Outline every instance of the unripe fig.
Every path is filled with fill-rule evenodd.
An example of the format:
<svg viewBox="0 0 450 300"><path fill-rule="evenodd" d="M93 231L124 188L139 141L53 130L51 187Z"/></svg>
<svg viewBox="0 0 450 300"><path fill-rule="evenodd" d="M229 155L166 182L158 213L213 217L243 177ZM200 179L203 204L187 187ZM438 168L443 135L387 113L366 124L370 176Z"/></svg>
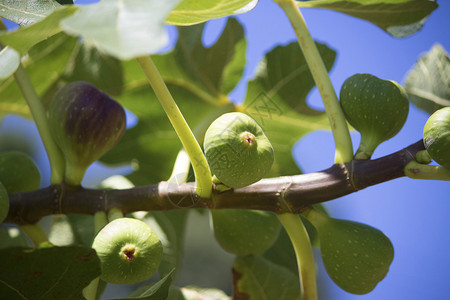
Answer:
<svg viewBox="0 0 450 300"><path fill-rule="evenodd" d="M271 169L274 159L274 155L272 146L270 142L263 132L261 128L252 118L247 115L242 113L235 112L224 114L213 122L208 129L205 135L204 144L205 155L212 172L222 183L232 188L238 188L247 186L262 179Z"/></svg>
<svg viewBox="0 0 450 300"><path fill-rule="evenodd" d="M409 110L409 102L406 94L402 87L393 81L383 80L369 74L362 74L358 73L348 78L343 84L340 93L340 103L346 118L353 127L360 132L361 136L360 146L355 155L355 159L369 159L378 145L396 135L401 129L406 121Z"/></svg>
<svg viewBox="0 0 450 300"><path fill-rule="evenodd" d="M20 192L24 192L39 189L41 180L39 170L31 158L25 153L17 151L10 151L6 152L0 153L0 180L9 194Z"/></svg>
<svg viewBox="0 0 450 300"><path fill-rule="evenodd" d="M62 151L66 160L66 182L77 185L81 183L81 181L88 166L97 160L117 143L125 132L126 124L126 119L125 112L121 105L102 92L97 89L92 85L86 82L73 82L66 85L55 93L49 109L49 118L52 134L55 141Z"/></svg>
<svg viewBox="0 0 450 300"><path fill-rule="evenodd" d="M211 215L215 238L225 251L238 255L242 255L261 254L271 246L277 239L280 228L280 223L274 214L268 212L252 210L247 210L228 209L224 210L212 210Z"/></svg>
<svg viewBox="0 0 450 300"><path fill-rule="evenodd" d="M162 257L163 248L159 238L155 232L145 223L139 220L130 218L119 218L109 223L96 235L92 246L96 251L101 263L102 274L100 278L108 283L119 284L131 284L140 282L146 280L156 272Z"/></svg>
<svg viewBox="0 0 450 300"><path fill-rule="evenodd" d="M378 283L385 277L393 260L394 254L393 246L387 236L377 229L364 224L346 220L335 219L314 211L306 216L317 229L320 245L320 249L324 265L331 279L341 288L349 293L358 294L366 294L373 290Z"/></svg>
<svg viewBox="0 0 450 300"><path fill-rule="evenodd" d="M423 138L424 144L427 151L432 158L434 160L442 166L450 169L450 107L445 107L438 110L431 115L427 121L424 127Z"/></svg>
<svg viewBox="0 0 450 300"><path fill-rule="evenodd" d="M4 221L8 214L9 208L9 199L8 194L6 189L0 181L0 223L2 223Z"/></svg>

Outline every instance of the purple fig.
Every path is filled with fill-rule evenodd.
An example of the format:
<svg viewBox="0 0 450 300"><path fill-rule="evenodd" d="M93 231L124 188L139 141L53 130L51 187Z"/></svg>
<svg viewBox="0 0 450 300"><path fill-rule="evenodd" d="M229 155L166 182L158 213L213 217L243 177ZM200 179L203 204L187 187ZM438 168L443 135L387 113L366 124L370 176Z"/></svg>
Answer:
<svg viewBox="0 0 450 300"><path fill-rule="evenodd" d="M75 185L79 185L87 168L115 145L124 134L126 127L126 117L125 112L122 106L107 95L97 89L92 85L86 82L73 82L66 85L55 94L50 105L49 112L49 119L53 137L55 141L63 153L66 161L66 182Z"/></svg>

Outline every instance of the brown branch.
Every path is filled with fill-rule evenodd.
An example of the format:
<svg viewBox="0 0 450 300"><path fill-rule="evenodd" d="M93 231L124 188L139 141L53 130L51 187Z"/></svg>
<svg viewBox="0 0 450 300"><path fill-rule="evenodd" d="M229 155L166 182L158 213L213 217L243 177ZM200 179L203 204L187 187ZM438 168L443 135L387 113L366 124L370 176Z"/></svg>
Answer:
<svg viewBox="0 0 450 300"><path fill-rule="evenodd" d="M289 212L298 213L313 204L324 202L352 193L370 186L404 176L404 168L415 156L418 151L424 150L424 146L421 140L404 149L384 157L374 160L355 160L346 164L336 164L323 171L306 174L263 179L255 184L242 188L223 192L215 191L211 199L201 199L195 193L195 183L171 184L164 182L154 185L137 187L125 190L101 189L95 190L65 185L53 185L39 190L23 193L10 194L10 208L8 216L5 221L20 224L35 223L45 216L56 214L64 214L75 213L92 215L99 210L107 211L113 208L120 208L125 214L137 211L166 210L196 208L224 209L228 208L253 209L271 211L277 213Z"/></svg>

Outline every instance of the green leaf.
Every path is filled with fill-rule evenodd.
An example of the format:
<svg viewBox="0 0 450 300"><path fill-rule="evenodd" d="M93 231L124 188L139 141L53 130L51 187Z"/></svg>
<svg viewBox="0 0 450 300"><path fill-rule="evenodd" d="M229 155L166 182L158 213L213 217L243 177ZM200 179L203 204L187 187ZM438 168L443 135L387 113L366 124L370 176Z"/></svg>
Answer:
<svg viewBox="0 0 450 300"><path fill-rule="evenodd" d="M53 0L46 0L48 1L38 0L16 1L0 0L0 17L4 18L16 23L21 26L27 26L37 22L43 19L48 15L61 6L57 1Z"/></svg>
<svg viewBox="0 0 450 300"><path fill-rule="evenodd" d="M67 215L59 215L54 217L53 222L50 229L49 236L49 241L58 246L66 246L76 244L81 244L87 246L91 246L93 240L95 235L94 228L93 216L74 214Z"/></svg>
<svg viewBox="0 0 450 300"><path fill-rule="evenodd" d="M144 300L166 300L168 296L170 287L172 282L172 274L173 270L156 283L148 285L144 285L132 293L128 298L124 299L114 299L117 300L137 299Z"/></svg>
<svg viewBox="0 0 450 300"><path fill-rule="evenodd" d="M260 300L260 299L283 300L301 300L300 289L297 277L286 268L276 265L259 256L238 256L234 262L233 267L233 271L234 293L243 297L236 297L239 299Z"/></svg>
<svg viewBox="0 0 450 300"><path fill-rule="evenodd" d="M205 22L211 19L224 17L235 14L245 13L253 9L259 1L257 0L199 0L182 0L170 14L166 22L169 24L180 25L190 25Z"/></svg>
<svg viewBox="0 0 450 300"><path fill-rule="evenodd" d="M242 27L235 19L230 19L217 43L209 48L204 48L201 41L203 25L180 28L178 43L170 53L163 55L156 55L152 57L180 109L191 128L200 133L199 140L203 140L200 132L204 132L212 121L230 108L230 103L225 95L236 86L243 71L245 59L245 41ZM140 118L137 126L127 131L121 141L108 153L101 159L105 162L111 164L127 164L132 163L138 169L127 177L136 185L143 185L168 179L178 152L181 148L181 144L173 128L148 83L139 65L134 61L123 62L125 83L123 94L115 99Z"/></svg>
<svg viewBox="0 0 450 300"><path fill-rule="evenodd" d="M38 249L20 248L9 248L0 250L0 295L6 299L82 299L82 289L89 284L90 281L100 275L100 262L93 249L85 247L51 247Z"/></svg>
<svg viewBox="0 0 450 300"><path fill-rule="evenodd" d="M18 67L20 63L20 56L18 52L8 46L0 50L0 80L6 79L14 73Z"/></svg>
<svg viewBox="0 0 450 300"><path fill-rule="evenodd" d="M268 53L261 64L257 74L256 79L264 85L264 90L268 94L277 94L283 102L299 113L313 115L319 115L324 113L311 109L306 103L306 98L308 94L315 85L315 83L305 58L297 42L293 42L283 46L277 46ZM334 63L336 56L336 52L324 44L316 43L317 48L323 60L327 70L330 71Z"/></svg>
<svg viewBox="0 0 450 300"><path fill-rule="evenodd" d="M39 189L41 180L40 173L32 158L24 152L18 151L6 151L0 153L0 181L7 191L10 194L35 190Z"/></svg>
<svg viewBox="0 0 450 300"><path fill-rule="evenodd" d="M0 182L0 223L2 223L6 218L8 214L10 205L9 198L7 191L7 190L4 185Z"/></svg>
<svg viewBox="0 0 450 300"><path fill-rule="evenodd" d="M175 276L177 271L180 267L184 245L184 237L188 210L173 210L175 211L157 212L149 212L142 220L152 228L157 234L160 239L163 246L163 256L159 268L159 273L162 277L170 273Z"/></svg>
<svg viewBox="0 0 450 300"><path fill-rule="evenodd" d="M23 55L27 53L31 47L44 40L45 40L61 31L59 24L61 20L74 13L78 9L74 6L65 6L55 10L48 16L44 19L27 27L21 28L15 31L8 31L0 32L0 42L13 48Z"/></svg>
<svg viewBox="0 0 450 300"><path fill-rule="evenodd" d="M74 50L73 55L68 65L64 75L64 79L69 82L76 81L85 81L90 83L100 90L110 95L117 95L121 93L123 86L123 76L122 67L120 61L113 57L101 52L97 49L86 44L78 43Z"/></svg>
<svg viewBox="0 0 450 300"><path fill-rule="evenodd" d="M435 44L429 52L421 56L413 67L409 71L405 79L404 87L409 97L410 101L418 107L431 115L433 113L443 107L450 106L450 57L442 47L441 45Z"/></svg>
<svg viewBox="0 0 450 300"><path fill-rule="evenodd" d="M2 249L12 247L27 247L29 246L26 235L17 227L7 226L4 224L0 224L0 249Z"/></svg>
<svg viewBox="0 0 450 300"><path fill-rule="evenodd" d="M223 32L215 44L209 48L205 48L202 43L202 36L204 28L204 24L187 27L178 27L178 41L174 49L170 54L162 56L156 56L154 59L166 82L180 85L193 92L206 101L212 102L216 102L233 90L241 78L244 70L246 59L245 61L246 42L243 28L235 18L229 18Z"/></svg>
<svg viewBox="0 0 450 300"><path fill-rule="evenodd" d="M179 0L168 0L164 1L154 0L136 0L132 1L114 0L103 0L98 3L81 7L74 15L62 21L61 25L65 32L77 36L81 36L84 40L84 42L95 46L108 54L121 59L128 59L143 55L147 55L156 51L167 44L168 40L167 36L164 30L164 22L168 14L175 6Z"/></svg>
<svg viewBox="0 0 450 300"><path fill-rule="evenodd" d="M438 6L435 1L425 0L334 0L316 0L312 1L297 1L298 7L322 8L330 9L350 15L371 22L395 37L405 37L414 33L420 29L427 18Z"/></svg>
<svg viewBox="0 0 450 300"><path fill-rule="evenodd" d="M260 64L258 73L254 79L249 82L246 97L241 110L256 120L262 128L274 147L275 161L271 171L267 177L273 176L299 174L299 170L295 163L291 152L294 145L302 136L314 130L329 128L327 117L323 112L314 110L306 105L306 96L315 84L297 43L292 43L286 46L278 46L266 55L265 60ZM333 63L336 53L324 45L318 44L319 49L329 69Z"/></svg>
<svg viewBox="0 0 450 300"><path fill-rule="evenodd" d="M67 62L72 53L74 45L76 44L76 39L60 33L38 44L32 48L23 63L30 79L39 96L43 97L49 89L51 89L59 80L61 75L64 71ZM0 119L9 114L15 114L23 116L27 118L32 118L29 109L13 77L0 81Z"/></svg>

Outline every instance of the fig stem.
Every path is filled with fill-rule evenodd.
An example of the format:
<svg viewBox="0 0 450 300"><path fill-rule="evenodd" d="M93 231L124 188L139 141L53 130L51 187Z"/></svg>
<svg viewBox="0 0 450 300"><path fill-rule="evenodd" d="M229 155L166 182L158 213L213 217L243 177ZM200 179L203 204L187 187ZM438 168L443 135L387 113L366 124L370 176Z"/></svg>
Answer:
<svg viewBox="0 0 450 300"><path fill-rule="evenodd" d="M161 104L174 128L190 159L194 172L196 180L196 194L202 198L210 198L212 193L212 185L211 172L205 157L199 144L183 116L154 63L150 56L144 56L136 58L147 78Z"/></svg>
<svg viewBox="0 0 450 300"><path fill-rule="evenodd" d="M123 211L117 208L112 208L112 209L108 211L108 218L109 222L110 222L116 219L123 218L124 216L124 215Z"/></svg>
<svg viewBox="0 0 450 300"><path fill-rule="evenodd" d="M177 184L184 183L187 181L189 172L190 165L190 161L189 157L187 153L184 149L181 149L178 154L173 167L172 173L169 178L168 181L172 184Z"/></svg>
<svg viewBox="0 0 450 300"><path fill-rule="evenodd" d="M53 140L47 118L45 109L30 80L24 68L23 69L21 63L14 74L14 77L28 105L47 153L51 168L51 183L56 184L63 183L64 175L65 162L62 153Z"/></svg>
<svg viewBox="0 0 450 300"><path fill-rule="evenodd" d="M281 223L287 232L290 239L294 247L299 271L302 296L302 299L307 300L317 300L317 293L314 258L312 248L308 234L304 225L301 219L298 215L290 213L286 213L277 215Z"/></svg>
<svg viewBox="0 0 450 300"><path fill-rule="evenodd" d="M288 18L297 37L299 45L302 50L317 87L322 98L331 128L334 138L336 150L335 155L335 163L345 163L350 162L353 158L353 149L349 131L345 117L323 61L314 41L310 34L304 19L294 0L274 0L282 9Z"/></svg>
<svg viewBox="0 0 450 300"><path fill-rule="evenodd" d="M36 224L31 224L21 225L19 226L22 231L24 231L27 236L31 239L33 243L36 247L43 243L49 242L47 235L43 229L39 224L35 223Z"/></svg>
<svg viewBox="0 0 450 300"><path fill-rule="evenodd" d="M444 168L446 167L432 165L422 164L415 161L410 161L405 167L404 171L406 176L413 179L436 180L450 181L450 169Z"/></svg>
<svg viewBox="0 0 450 300"><path fill-rule="evenodd" d="M102 228L108 224L108 217L105 211L97 211L94 215L94 231L96 235Z"/></svg>

